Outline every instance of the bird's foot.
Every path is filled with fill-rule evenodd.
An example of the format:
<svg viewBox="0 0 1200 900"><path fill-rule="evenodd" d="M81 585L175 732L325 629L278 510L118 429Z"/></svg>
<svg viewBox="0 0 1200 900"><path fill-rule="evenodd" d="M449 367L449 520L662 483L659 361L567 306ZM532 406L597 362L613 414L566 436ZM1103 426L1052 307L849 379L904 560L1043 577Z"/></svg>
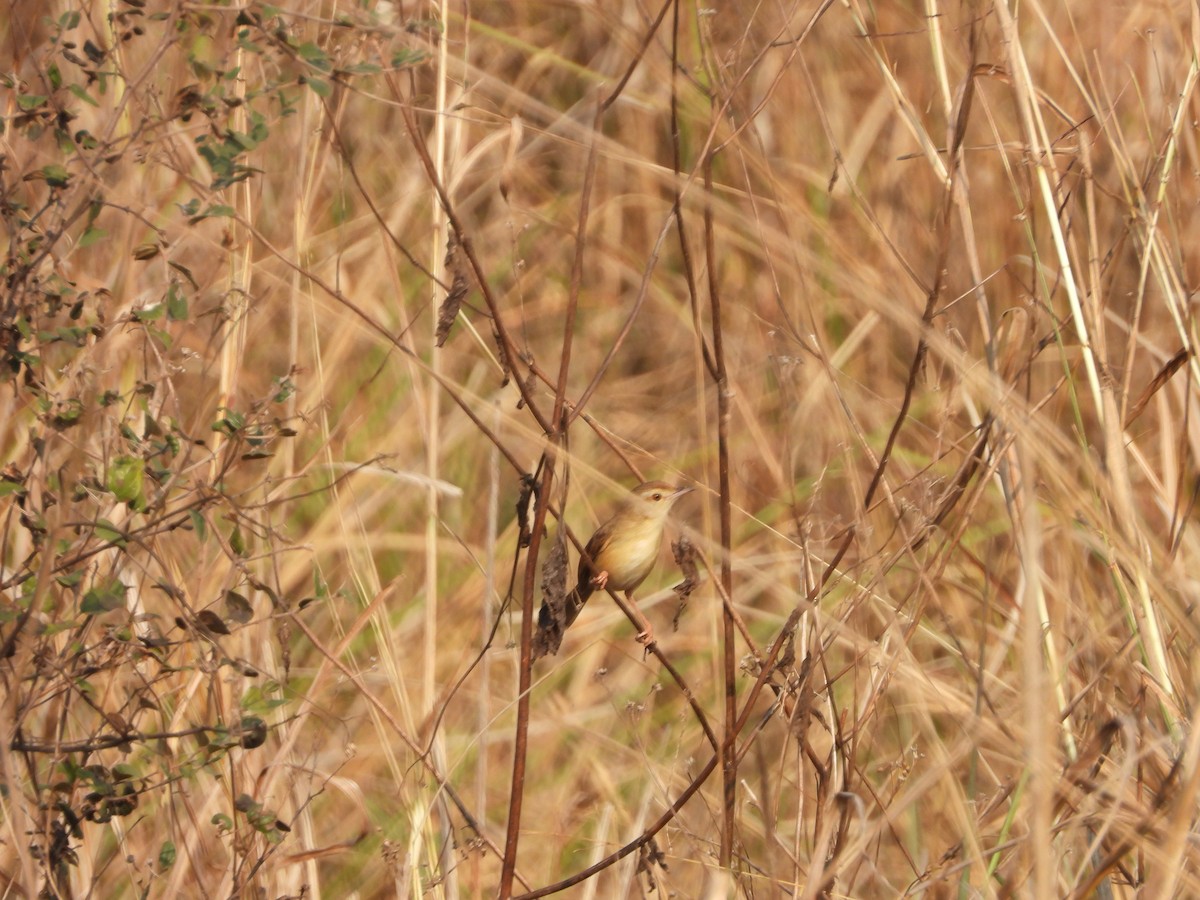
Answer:
<svg viewBox="0 0 1200 900"><path fill-rule="evenodd" d="M609 577L608 571L600 571L591 577L589 582L592 587L599 590L603 590L607 584Z"/></svg>
<svg viewBox="0 0 1200 900"><path fill-rule="evenodd" d="M652 646L656 644L656 638L653 629L647 625L647 627L636 635L637 642L643 645L648 649Z"/></svg>

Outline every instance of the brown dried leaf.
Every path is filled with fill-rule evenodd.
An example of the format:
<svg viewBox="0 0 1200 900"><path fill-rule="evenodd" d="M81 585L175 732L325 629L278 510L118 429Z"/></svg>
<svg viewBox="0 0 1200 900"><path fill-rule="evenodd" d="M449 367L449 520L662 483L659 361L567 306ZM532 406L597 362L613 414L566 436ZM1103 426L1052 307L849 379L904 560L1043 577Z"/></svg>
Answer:
<svg viewBox="0 0 1200 900"><path fill-rule="evenodd" d="M542 580L543 600L539 610L537 630L532 640L532 659L536 660L543 656L557 654L567 625L566 594L567 552L564 532L560 529L556 538L552 544L542 568Z"/></svg>
<svg viewBox="0 0 1200 900"><path fill-rule="evenodd" d="M247 624L253 617L253 608L245 596L235 591L226 591L225 600L225 607L228 618L239 624Z"/></svg>
<svg viewBox="0 0 1200 900"><path fill-rule="evenodd" d="M696 549L687 536L682 536L671 544L674 559L684 576L684 581L672 588L679 598L677 607L673 620L673 629L677 630L681 617L687 606L690 595L700 584L698 569L695 561L696 555Z"/></svg>
<svg viewBox="0 0 1200 900"><path fill-rule="evenodd" d="M199 625L206 630L212 633L222 635L228 635L231 633L228 627L220 616L208 609L200 611L197 615L197 620Z"/></svg>
<svg viewBox="0 0 1200 900"><path fill-rule="evenodd" d="M565 542L565 534L560 530L550 548L547 558L544 563L542 573L543 579L542 583L543 597L550 600L552 605L561 609L566 592L567 553Z"/></svg>
<svg viewBox="0 0 1200 900"><path fill-rule="evenodd" d="M469 283L466 267L462 257L461 248L456 236L452 233L448 241L445 262L446 269L452 274L452 283L445 299L440 307L436 333L436 346L442 347L457 316L463 300L468 293Z"/></svg>
<svg viewBox="0 0 1200 900"><path fill-rule="evenodd" d="M254 749L265 743L268 733L268 727L264 720L257 716L246 716L241 719L240 726L233 732L239 736L239 744L246 749Z"/></svg>
<svg viewBox="0 0 1200 900"><path fill-rule="evenodd" d="M500 365L503 376L501 387L507 386L509 382L512 372L512 365L499 330L496 326L493 318L492 323L492 334L497 350L498 361Z"/></svg>
<svg viewBox="0 0 1200 900"><path fill-rule="evenodd" d="M1133 421L1140 416L1151 399L1170 379L1175 373L1186 361L1190 353L1186 347L1178 351L1159 371L1147 386L1139 398L1132 406L1127 414L1124 427L1129 428Z"/></svg>
<svg viewBox="0 0 1200 900"><path fill-rule="evenodd" d="M656 840L652 838L639 848L639 856L636 871L646 877L650 891L655 893L658 889L658 879L655 872L655 865L665 872L668 871L667 858L658 846Z"/></svg>
<svg viewBox="0 0 1200 900"><path fill-rule="evenodd" d="M793 629L788 636L786 643L775 665L775 670L784 672L786 680L786 671L792 667L795 661L795 632Z"/></svg>
<svg viewBox="0 0 1200 900"><path fill-rule="evenodd" d="M532 498L536 495L536 483L532 475L526 473L521 476L521 490L516 503L516 512L519 528L519 547L524 548L529 546L531 538L529 522L529 515Z"/></svg>

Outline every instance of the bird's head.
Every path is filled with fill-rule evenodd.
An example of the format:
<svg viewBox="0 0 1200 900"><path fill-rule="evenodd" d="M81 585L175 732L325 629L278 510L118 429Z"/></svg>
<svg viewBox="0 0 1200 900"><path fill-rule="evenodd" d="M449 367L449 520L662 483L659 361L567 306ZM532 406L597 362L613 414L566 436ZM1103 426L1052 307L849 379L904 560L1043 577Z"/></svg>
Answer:
<svg viewBox="0 0 1200 900"><path fill-rule="evenodd" d="M649 518L657 520L665 520L676 501L686 494L692 491L693 487L685 486L678 487L662 481L650 481L641 484L634 489L631 505Z"/></svg>

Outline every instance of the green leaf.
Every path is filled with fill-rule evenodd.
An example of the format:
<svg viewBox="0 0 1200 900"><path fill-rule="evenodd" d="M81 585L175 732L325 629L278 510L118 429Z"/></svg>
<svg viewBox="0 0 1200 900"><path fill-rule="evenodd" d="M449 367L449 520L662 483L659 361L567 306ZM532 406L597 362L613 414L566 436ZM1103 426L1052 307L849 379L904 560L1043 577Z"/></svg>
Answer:
<svg viewBox="0 0 1200 900"><path fill-rule="evenodd" d="M112 523L105 519L98 519L95 525L95 533L98 538L102 540L113 544L119 547L125 547L127 539L124 534Z"/></svg>
<svg viewBox="0 0 1200 900"><path fill-rule="evenodd" d="M158 858L158 863L161 870L166 870L172 867L176 859L176 848L173 842L167 840L162 846Z"/></svg>
<svg viewBox="0 0 1200 900"><path fill-rule="evenodd" d="M161 317L165 311L162 304L156 304L151 306L139 309L133 311L133 320L139 322L146 322L155 320Z"/></svg>
<svg viewBox="0 0 1200 900"><path fill-rule="evenodd" d="M414 65L422 61L427 57L424 51L408 49L403 49L392 55L391 64L393 68L401 68Z"/></svg>
<svg viewBox="0 0 1200 900"><path fill-rule="evenodd" d="M270 133L264 115L257 113L253 113L251 119L252 124L250 132L250 136L256 143L260 143L267 139Z"/></svg>
<svg viewBox="0 0 1200 900"><path fill-rule="evenodd" d="M54 187L66 187L70 178L69 174L64 166L56 164L51 164L42 168L41 172L47 183Z"/></svg>
<svg viewBox="0 0 1200 900"><path fill-rule="evenodd" d="M18 95L17 100L18 106L23 110L29 111L37 108L44 104L48 99L48 95Z"/></svg>
<svg viewBox="0 0 1200 900"><path fill-rule="evenodd" d="M84 410L82 401L77 398L68 398L68 400L58 406L51 417L51 422L56 428L65 429L78 424Z"/></svg>
<svg viewBox="0 0 1200 900"><path fill-rule="evenodd" d="M68 91L78 99L94 107L100 106L97 101L91 97L83 87L77 84L72 84L68 86Z"/></svg>
<svg viewBox="0 0 1200 900"><path fill-rule="evenodd" d="M205 519L201 513L197 510L190 510L188 514L197 536L201 542L206 540L207 531Z"/></svg>
<svg viewBox="0 0 1200 900"><path fill-rule="evenodd" d="M94 244L107 236L107 231L90 225L85 231L78 241L78 248L85 248Z"/></svg>
<svg viewBox="0 0 1200 900"><path fill-rule="evenodd" d="M39 634L43 637L51 637L60 633L71 631L77 628L79 623L72 618L51 623L40 630Z"/></svg>
<svg viewBox="0 0 1200 900"><path fill-rule="evenodd" d="M256 712L266 712L287 705L287 700L269 696L280 691L280 686L277 682L272 680L262 685L253 685L240 697L239 706L243 711Z"/></svg>
<svg viewBox="0 0 1200 900"><path fill-rule="evenodd" d="M93 588L85 594L80 607L81 612L87 614L98 614L114 610L123 606L125 602L126 586L116 578L104 584Z"/></svg>
<svg viewBox="0 0 1200 900"><path fill-rule="evenodd" d="M332 90L329 84L325 81L321 79L306 76L303 80L317 95L323 98L327 98L331 96Z"/></svg>
<svg viewBox="0 0 1200 900"><path fill-rule="evenodd" d="M327 55L323 49L311 42L307 42L296 48L303 59L315 67L323 71L329 71L331 64Z"/></svg>
<svg viewBox="0 0 1200 900"><path fill-rule="evenodd" d="M128 504L135 504L141 497L144 482L145 462L139 458L127 456L120 456L113 461L108 474L108 489L120 500Z"/></svg>
<svg viewBox="0 0 1200 900"><path fill-rule="evenodd" d="M168 318L173 321L187 321L189 312L187 298L177 284L173 282L169 287L166 300L166 305Z"/></svg>
<svg viewBox="0 0 1200 900"><path fill-rule="evenodd" d="M194 216L189 220L189 224L193 224L206 218L217 217L235 217L235 211L233 207L228 205L211 205L202 212Z"/></svg>
<svg viewBox="0 0 1200 900"><path fill-rule="evenodd" d="M229 130L228 135L229 139L236 143L243 151L249 151L254 149L258 143L255 139L248 134L234 130Z"/></svg>
<svg viewBox="0 0 1200 900"><path fill-rule="evenodd" d="M212 424L211 430L223 433L231 437L244 427L245 423L245 417L241 414L227 409L224 416Z"/></svg>
<svg viewBox="0 0 1200 900"><path fill-rule="evenodd" d="M272 398L275 403L284 403L295 393L296 387L289 377L277 377L272 381L277 385L278 389Z"/></svg>

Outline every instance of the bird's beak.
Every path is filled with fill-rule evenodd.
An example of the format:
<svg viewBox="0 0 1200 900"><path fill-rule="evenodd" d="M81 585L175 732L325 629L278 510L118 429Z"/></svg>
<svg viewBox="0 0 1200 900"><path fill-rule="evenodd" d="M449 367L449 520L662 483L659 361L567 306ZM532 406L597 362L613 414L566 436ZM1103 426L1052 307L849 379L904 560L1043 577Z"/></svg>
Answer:
<svg viewBox="0 0 1200 900"><path fill-rule="evenodd" d="M677 499L688 493L692 492L696 489L694 487L685 485L677 488L674 492L674 497Z"/></svg>

